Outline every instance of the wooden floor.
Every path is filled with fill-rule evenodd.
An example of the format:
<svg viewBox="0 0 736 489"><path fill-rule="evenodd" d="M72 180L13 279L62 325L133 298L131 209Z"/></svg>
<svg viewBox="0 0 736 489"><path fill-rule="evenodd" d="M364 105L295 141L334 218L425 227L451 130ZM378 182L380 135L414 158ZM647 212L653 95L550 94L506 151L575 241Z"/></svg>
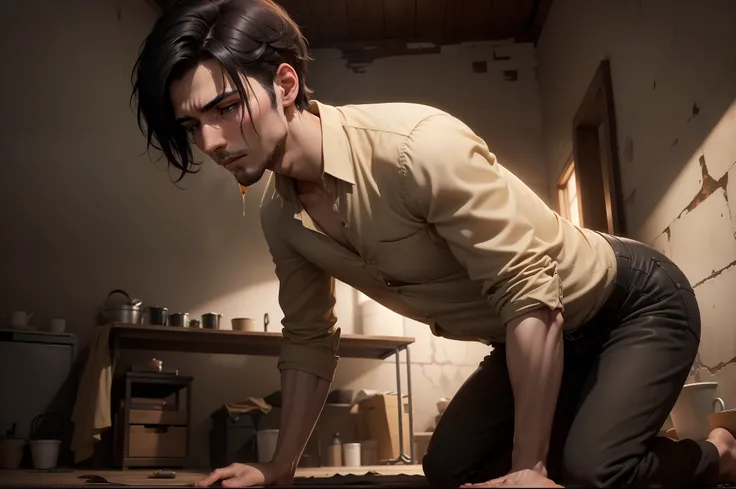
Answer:
<svg viewBox="0 0 736 489"><path fill-rule="evenodd" d="M149 478L153 471L149 469L109 470L76 470L68 472L55 472L27 470L0 470L0 486L28 486L41 487L82 486L91 482L87 476L99 476L109 483L136 486L190 486L204 476L207 472L187 471L176 471L175 479L153 479ZM386 475L423 475L421 465L401 465L389 466L376 466L325 468L301 468L297 470L296 477L301 478L324 478L336 475L363 475L370 472ZM94 484L101 488L105 484Z"/></svg>

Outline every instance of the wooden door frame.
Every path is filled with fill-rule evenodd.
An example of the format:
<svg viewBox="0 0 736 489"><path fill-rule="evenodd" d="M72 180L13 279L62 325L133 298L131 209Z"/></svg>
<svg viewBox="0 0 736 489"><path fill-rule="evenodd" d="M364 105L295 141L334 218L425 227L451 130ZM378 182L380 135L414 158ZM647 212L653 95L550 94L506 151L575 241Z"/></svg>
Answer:
<svg viewBox="0 0 736 489"><path fill-rule="evenodd" d="M559 213L566 219L571 220L570 211L567 200L567 188L569 179L575 171L575 164L573 156L571 155L565 164L556 184L557 197L559 209ZM578 216L582 218L581 198L579 193L580 187L577 174L575 174L576 182L577 208Z"/></svg>
<svg viewBox="0 0 736 489"><path fill-rule="evenodd" d="M599 65L573 119L573 154L581 212L580 217L582 226L611 234L622 235L626 232L623 205L620 189L620 179L616 122L610 64L609 60L605 59Z"/></svg>

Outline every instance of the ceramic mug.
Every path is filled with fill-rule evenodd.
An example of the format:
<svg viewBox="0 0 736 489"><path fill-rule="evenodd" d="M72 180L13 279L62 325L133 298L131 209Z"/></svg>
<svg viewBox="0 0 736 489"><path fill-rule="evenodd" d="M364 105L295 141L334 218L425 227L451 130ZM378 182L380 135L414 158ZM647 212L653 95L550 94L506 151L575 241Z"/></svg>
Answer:
<svg viewBox="0 0 736 489"><path fill-rule="evenodd" d="M49 321L49 331L56 333L62 333L65 331L66 323L65 319L61 318L54 318Z"/></svg>
<svg viewBox="0 0 736 489"><path fill-rule="evenodd" d="M678 440L689 439L696 441L704 441L711 432L708 417L712 413L725 410L725 403L721 398L716 396L718 382L699 382L685 385L682 390L671 412L671 418Z"/></svg>

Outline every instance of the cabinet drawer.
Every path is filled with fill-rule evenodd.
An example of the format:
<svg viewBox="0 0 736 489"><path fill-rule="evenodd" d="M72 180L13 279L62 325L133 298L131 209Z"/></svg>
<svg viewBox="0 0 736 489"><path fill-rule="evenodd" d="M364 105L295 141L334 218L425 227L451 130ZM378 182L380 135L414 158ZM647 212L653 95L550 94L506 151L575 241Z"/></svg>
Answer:
<svg viewBox="0 0 736 489"><path fill-rule="evenodd" d="M187 425L187 415L186 411L180 410L157 410L131 409L129 412L129 424L164 425Z"/></svg>
<svg viewBox="0 0 736 489"><path fill-rule="evenodd" d="M131 425L129 428L129 450L128 457L154 457L158 458L165 457L174 458L187 456L187 441L188 431L186 427L166 426L160 426L154 427L138 425Z"/></svg>

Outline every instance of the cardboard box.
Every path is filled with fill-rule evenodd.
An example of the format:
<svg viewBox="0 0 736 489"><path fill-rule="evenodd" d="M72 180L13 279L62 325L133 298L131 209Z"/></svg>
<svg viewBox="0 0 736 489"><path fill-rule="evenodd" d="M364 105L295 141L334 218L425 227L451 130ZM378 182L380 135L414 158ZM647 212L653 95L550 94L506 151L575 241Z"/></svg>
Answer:
<svg viewBox="0 0 736 489"><path fill-rule="evenodd" d="M399 424L397 394L378 394L359 402L358 409L362 423L359 435L360 440L374 440L377 444L377 454L379 460L394 459L400 455L399 442ZM403 396L402 400L403 445L403 452L408 455L410 451L408 396Z"/></svg>
<svg viewBox="0 0 736 489"><path fill-rule="evenodd" d="M433 432L414 432L414 442L415 454L414 452L415 459L414 464L421 464L424 456L427 452L428 446Z"/></svg>

